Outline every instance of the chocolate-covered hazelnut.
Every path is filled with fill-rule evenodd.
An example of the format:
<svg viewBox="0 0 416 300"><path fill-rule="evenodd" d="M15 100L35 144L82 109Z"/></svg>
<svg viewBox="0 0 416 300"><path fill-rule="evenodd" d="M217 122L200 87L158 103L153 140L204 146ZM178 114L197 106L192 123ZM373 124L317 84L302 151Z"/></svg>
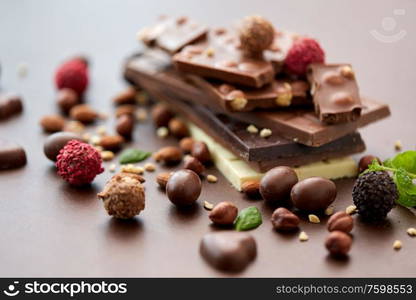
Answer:
<svg viewBox="0 0 416 300"><path fill-rule="evenodd" d="M274 36L275 31L273 25L267 20L262 17L258 16L249 16L243 19L239 34L242 49L246 55L253 56L259 55L264 50L271 46Z"/></svg>
<svg viewBox="0 0 416 300"><path fill-rule="evenodd" d="M260 183L260 193L265 201L275 204L280 204L284 205L288 203L288 201L292 187L299 181L297 175L293 169L289 167L282 166L280 167L276 167L268 171L263 177Z"/></svg>
<svg viewBox="0 0 416 300"><path fill-rule="evenodd" d="M168 126L169 130L172 135L179 139L185 137L189 136L189 130L187 125L182 120L175 118L173 118L169 121Z"/></svg>
<svg viewBox="0 0 416 300"><path fill-rule="evenodd" d="M325 246L331 255L336 256L343 256L347 255L350 250L352 243L352 238L347 234L343 232L339 231L332 231L328 236L325 243Z"/></svg>
<svg viewBox="0 0 416 300"><path fill-rule="evenodd" d="M167 127L170 120L173 118L174 114L168 109L166 105L159 103L154 106L151 111L151 114L153 121L157 128L162 127L162 126Z"/></svg>
<svg viewBox="0 0 416 300"><path fill-rule="evenodd" d="M134 119L132 116L125 114L124 114L117 119L116 125L116 129L117 133L127 139L130 139L132 135L134 127Z"/></svg>
<svg viewBox="0 0 416 300"><path fill-rule="evenodd" d="M289 210L283 207L281 207L276 209L273 213L271 218L271 222L273 226L273 228L279 231L293 231L298 229L300 221L299 217L298 217L293 213Z"/></svg>
<svg viewBox="0 0 416 300"><path fill-rule="evenodd" d="M57 132L47 137L47 138L44 143L44 153L46 157L52 161L56 161L56 158L59 153L60 150L71 140L76 140L83 141L81 137L78 135L74 133L68 132Z"/></svg>
<svg viewBox="0 0 416 300"><path fill-rule="evenodd" d="M74 90L68 88L64 88L60 90L59 90L57 94L57 103L61 110L63 112L66 114L75 106L80 102L78 95Z"/></svg>
<svg viewBox="0 0 416 300"><path fill-rule="evenodd" d="M209 216L210 220L215 224L222 225L229 225L233 224L238 214L238 209L233 203L224 201L217 204L210 213Z"/></svg>
<svg viewBox="0 0 416 300"><path fill-rule="evenodd" d="M212 160L210 152L208 147L205 142L197 141L195 141L192 146L191 153L192 156L198 159L201 163L205 164L209 164L211 161Z"/></svg>
<svg viewBox="0 0 416 300"><path fill-rule="evenodd" d="M185 154L187 154L191 152L193 143L194 143L194 139L190 137L185 137L180 140L179 145L182 150Z"/></svg>
<svg viewBox="0 0 416 300"><path fill-rule="evenodd" d="M198 175L194 172L186 169L187 170L180 170L173 173L169 178L166 187L166 192L169 199L172 203L178 206L188 206L196 202L201 192L201 181Z"/></svg>
<svg viewBox="0 0 416 300"><path fill-rule="evenodd" d="M360 160L358 165L359 169L359 173L361 173L366 170L371 163L375 160L381 163L381 161L378 157L371 155L364 155Z"/></svg>
<svg viewBox="0 0 416 300"><path fill-rule="evenodd" d="M335 199L337 194L337 190L335 184L330 180L320 177L312 177L301 181L294 185L291 192L291 198L293 205L297 208L301 210L310 211L316 211L325 210Z"/></svg>
<svg viewBox="0 0 416 300"><path fill-rule="evenodd" d="M184 168L187 169L191 170L200 175L205 171L205 167L204 166L197 158L190 156L186 156L184 160Z"/></svg>
<svg viewBox="0 0 416 300"><path fill-rule="evenodd" d="M343 210L332 215L329 219L327 223L327 227L329 232L336 231L341 231L347 233L351 232L353 228L353 218Z"/></svg>

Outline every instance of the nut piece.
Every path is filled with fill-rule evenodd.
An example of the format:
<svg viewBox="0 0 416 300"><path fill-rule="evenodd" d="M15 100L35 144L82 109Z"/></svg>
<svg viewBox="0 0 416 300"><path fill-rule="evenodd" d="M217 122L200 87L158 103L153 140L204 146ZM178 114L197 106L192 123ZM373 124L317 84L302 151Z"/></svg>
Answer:
<svg viewBox="0 0 416 300"><path fill-rule="evenodd" d="M116 105L131 104L135 104L136 90L135 88L131 87L130 87L123 91L121 92L113 98L113 103Z"/></svg>
<svg viewBox="0 0 416 300"><path fill-rule="evenodd" d="M273 228L279 231L292 231L297 230L300 222L300 220L297 216L287 209L282 207L276 209L273 213L271 218L271 222L273 226Z"/></svg>
<svg viewBox="0 0 416 300"><path fill-rule="evenodd" d="M190 137L185 137L180 140L179 145L183 152L187 154L191 152L194 141L194 139Z"/></svg>
<svg viewBox="0 0 416 300"><path fill-rule="evenodd" d="M314 224L320 223L320 221L319 217L313 214L309 214L308 217L308 218L311 223L316 223Z"/></svg>
<svg viewBox="0 0 416 300"><path fill-rule="evenodd" d="M309 238L307 234L305 234L307 233L303 231L301 232L300 233L298 239L299 237L299 241L303 242L308 241Z"/></svg>
<svg viewBox="0 0 416 300"><path fill-rule="evenodd" d="M325 215L329 216L333 214L334 213L334 209L333 207L330 207L326 208L324 212L325 214Z"/></svg>
<svg viewBox="0 0 416 300"><path fill-rule="evenodd" d="M148 117L148 114L146 109L142 108L138 108L136 111L135 116L137 121L142 122L146 121Z"/></svg>
<svg viewBox="0 0 416 300"><path fill-rule="evenodd" d="M341 231L347 233L351 232L353 228L353 219L350 215L343 211L340 211L331 216L328 221L327 225L328 231L332 232L333 231Z"/></svg>
<svg viewBox="0 0 416 300"><path fill-rule="evenodd" d="M180 148L172 146L168 146L163 148L162 148L153 155L154 159L158 162L161 162L167 165L171 165L179 163L182 159L183 154Z"/></svg>
<svg viewBox="0 0 416 300"><path fill-rule="evenodd" d="M121 116L126 114L127 115L134 116L136 110L136 106L131 104L125 104L117 107L115 114L117 118Z"/></svg>
<svg viewBox="0 0 416 300"><path fill-rule="evenodd" d="M102 159L104 160L102 161L109 161L113 159L115 155L114 154L112 151L102 151L100 154Z"/></svg>
<svg viewBox="0 0 416 300"><path fill-rule="evenodd" d="M156 131L156 135L160 138L166 138L169 134L169 129L163 126L161 127L159 127Z"/></svg>
<svg viewBox="0 0 416 300"><path fill-rule="evenodd" d="M116 135L109 135L107 136L103 136L100 140L99 145L105 149L114 151L119 150L124 142L124 138L122 136Z"/></svg>
<svg viewBox="0 0 416 300"><path fill-rule="evenodd" d="M260 131L260 135L262 138L266 138L271 136L272 135L272 131L270 129L266 128L265 128Z"/></svg>
<svg viewBox="0 0 416 300"><path fill-rule="evenodd" d="M63 130L67 132L78 133L82 133L85 129L85 127L81 122L77 121L70 121L66 123L63 129Z"/></svg>
<svg viewBox="0 0 416 300"><path fill-rule="evenodd" d="M258 129L255 125L251 124L252 125L249 125L246 129L249 133L256 134L257 134L259 130Z"/></svg>
<svg viewBox="0 0 416 300"><path fill-rule="evenodd" d="M57 103L63 113L67 114L75 105L79 104L79 99L77 93L71 89L67 88L62 88L64 89L59 90L57 96Z"/></svg>
<svg viewBox="0 0 416 300"><path fill-rule="evenodd" d="M416 235L416 228L408 228L407 231L408 235L412 237L415 237Z"/></svg>
<svg viewBox="0 0 416 300"><path fill-rule="evenodd" d="M70 113L70 117L73 119L83 123L86 124L94 122L98 116L98 113L89 106L90 105L84 104L79 104L71 108Z"/></svg>
<svg viewBox="0 0 416 300"><path fill-rule="evenodd" d="M164 190L166 189L166 185L170 176L171 176L171 173L167 172L163 173L161 173L157 175L156 180L160 188Z"/></svg>
<svg viewBox="0 0 416 300"><path fill-rule="evenodd" d="M214 207L215 206L211 203L207 201L204 201L204 208L207 210L211 211Z"/></svg>
<svg viewBox="0 0 416 300"><path fill-rule="evenodd" d="M169 121L168 126L169 130L172 134L174 136L179 139L185 137L189 136L190 133L189 132L188 126L182 120L175 118L173 118Z"/></svg>
<svg viewBox="0 0 416 300"><path fill-rule="evenodd" d="M242 185L242 192L248 197L252 199L256 199L261 197L260 192L260 182L256 180L248 180L250 181L245 181Z"/></svg>
<svg viewBox="0 0 416 300"><path fill-rule="evenodd" d="M221 202L215 206L211 212L210 211L209 217L214 224L223 225L229 225L233 224L233 223L236 218L238 214L238 209L233 203L229 202Z"/></svg>
<svg viewBox="0 0 416 300"><path fill-rule="evenodd" d="M373 161L376 160L380 163L381 163L381 161L378 157L371 155L366 155L361 158L358 165L359 169L359 173L360 173L364 172Z"/></svg>
<svg viewBox="0 0 416 300"><path fill-rule="evenodd" d="M347 255L350 249L352 244L352 240L350 236L350 235L340 231L332 231L328 236L326 240L325 245L330 254L334 256L343 256Z"/></svg>
<svg viewBox="0 0 416 300"><path fill-rule="evenodd" d="M146 163L144 166L144 169L148 172L152 172L156 170L156 168L154 164L150 163Z"/></svg>
<svg viewBox="0 0 416 300"><path fill-rule="evenodd" d="M195 141L192 146L191 153L192 156L198 159L201 163L206 164L210 163L211 161L211 155L207 145L206 144L206 143L199 141Z"/></svg>
<svg viewBox="0 0 416 300"><path fill-rule="evenodd" d="M215 176L210 174L208 175L207 176L207 181L210 183L216 183L218 180L219 179Z"/></svg>
<svg viewBox="0 0 416 300"><path fill-rule="evenodd" d="M154 123L157 127L168 126L169 121L173 118L174 114L166 107L166 105L159 103L154 106L151 111L151 115Z"/></svg>
<svg viewBox="0 0 416 300"><path fill-rule="evenodd" d="M394 147L396 151L401 151L403 146L402 147L402 143L401 140L396 140L394 144Z"/></svg>
<svg viewBox="0 0 416 300"><path fill-rule="evenodd" d="M141 175L144 173L144 169L143 168L138 166L134 166L133 164L126 164L128 165L124 165L121 167L121 171L127 173L131 173Z"/></svg>
<svg viewBox="0 0 416 300"><path fill-rule="evenodd" d="M132 135L134 127L134 120L132 116L128 115L121 115L117 120L116 125L116 129L117 133L127 139L130 139Z"/></svg>
<svg viewBox="0 0 416 300"><path fill-rule="evenodd" d="M62 116L58 115L48 115L44 117L40 120L40 124L45 132L52 133L60 131L62 131L65 125L65 120Z"/></svg>
<svg viewBox="0 0 416 300"><path fill-rule="evenodd" d="M354 205L350 205L346 208L345 212L350 215L355 214L357 211L357 207Z"/></svg>
<svg viewBox="0 0 416 300"><path fill-rule="evenodd" d="M184 167L185 169L189 169L200 175L205 171L205 168L203 164L196 158L188 155L184 159Z"/></svg>
<svg viewBox="0 0 416 300"><path fill-rule="evenodd" d="M244 19L240 29L239 36L242 50L246 55L251 56L257 56L262 53L262 51L270 47L274 39L274 33L275 33L273 25L265 19L259 16L250 16L245 18Z"/></svg>
<svg viewBox="0 0 416 300"><path fill-rule="evenodd" d="M402 247L402 242L400 240L396 240L393 244L393 249L398 250L400 250Z"/></svg>

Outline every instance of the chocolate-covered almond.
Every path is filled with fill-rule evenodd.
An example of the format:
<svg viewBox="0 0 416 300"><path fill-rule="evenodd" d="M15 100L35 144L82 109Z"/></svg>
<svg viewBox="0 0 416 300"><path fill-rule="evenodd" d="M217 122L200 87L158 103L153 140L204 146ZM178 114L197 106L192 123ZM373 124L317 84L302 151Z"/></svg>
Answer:
<svg viewBox="0 0 416 300"><path fill-rule="evenodd" d="M324 210L335 200L337 193L336 187L334 183L330 180L320 177L312 177L301 181L294 185L291 191L291 200L294 206L300 210L311 211L317 211Z"/></svg>
<svg viewBox="0 0 416 300"><path fill-rule="evenodd" d="M71 140L77 140L82 141L82 138L78 135L74 133L68 132L57 132L47 137L47 138L44 143L44 148L43 148L45 156L52 161L56 161L56 158L59 153L60 150Z"/></svg>
<svg viewBox="0 0 416 300"><path fill-rule="evenodd" d="M166 187L166 192L169 199L172 203L178 206L187 206L193 204L198 198L201 192L201 181L198 175L194 172L187 169L174 172L169 178Z"/></svg>
<svg viewBox="0 0 416 300"><path fill-rule="evenodd" d="M12 169L21 167L25 165L27 161L25 151L22 147L15 143L7 140L0 139L0 170Z"/></svg>
<svg viewBox="0 0 416 300"><path fill-rule="evenodd" d="M287 204L290 194L292 188L298 181L297 175L293 169L289 167L281 166L282 167L277 167L270 170L264 175L260 183L260 193L265 201L275 204Z"/></svg>

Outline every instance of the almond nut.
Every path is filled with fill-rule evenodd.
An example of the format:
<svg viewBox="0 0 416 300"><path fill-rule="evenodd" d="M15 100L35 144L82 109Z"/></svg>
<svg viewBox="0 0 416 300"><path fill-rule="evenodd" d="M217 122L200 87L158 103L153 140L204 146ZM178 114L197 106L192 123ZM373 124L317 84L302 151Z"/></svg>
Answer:
<svg viewBox="0 0 416 300"><path fill-rule="evenodd" d="M70 117L73 119L83 123L86 124L94 122L98 116L98 113L92 109L89 105L85 104L79 104L71 108L70 113Z"/></svg>
<svg viewBox="0 0 416 300"><path fill-rule="evenodd" d="M121 92L113 98L113 102L115 105L134 104L135 104L136 100L135 98L136 96L136 89L132 87L130 87L123 91Z"/></svg>
<svg viewBox="0 0 416 300"><path fill-rule="evenodd" d="M156 152L153 156L156 161L161 162L167 165L177 164L178 163L182 160L182 152L180 148L172 146L168 146L163 148L162 148Z"/></svg>
<svg viewBox="0 0 416 300"><path fill-rule="evenodd" d="M99 145L103 147L103 148L107 150L111 150L116 151L114 150L119 150L124 142L124 138L122 136L116 135L109 135L107 136L103 136L100 140Z"/></svg>
<svg viewBox="0 0 416 300"><path fill-rule="evenodd" d="M248 197L252 199L256 199L261 197L259 190L260 186L260 182L256 180L248 180L250 181L245 181L242 185L242 192Z"/></svg>
<svg viewBox="0 0 416 300"><path fill-rule="evenodd" d="M173 118L174 114L165 106L167 105L161 104L160 103L155 105L152 109L151 114L153 121L156 126L157 127L168 126L169 121Z"/></svg>
<svg viewBox="0 0 416 300"><path fill-rule="evenodd" d="M166 185L170 176L171 176L171 173L167 172L163 173L161 173L157 175L156 180L161 189L165 190L166 189Z"/></svg>
<svg viewBox="0 0 416 300"><path fill-rule="evenodd" d="M62 131L65 125L65 120L62 116L58 115L48 115L44 117L40 120L40 124L45 132L52 133L60 131Z"/></svg>
<svg viewBox="0 0 416 300"><path fill-rule="evenodd" d="M123 115L135 116L134 115L136 110L136 106L134 105L129 104L125 104L117 107L115 114L117 118Z"/></svg>
<svg viewBox="0 0 416 300"><path fill-rule="evenodd" d="M190 137L185 137L180 140L179 145L183 152L187 154L191 152L194 141L194 139Z"/></svg>

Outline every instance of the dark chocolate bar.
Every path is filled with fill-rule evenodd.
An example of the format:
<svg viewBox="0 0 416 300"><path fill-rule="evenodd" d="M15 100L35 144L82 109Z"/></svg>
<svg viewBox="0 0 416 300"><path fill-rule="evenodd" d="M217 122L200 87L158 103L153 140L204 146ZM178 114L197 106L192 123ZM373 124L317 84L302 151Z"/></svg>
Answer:
<svg viewBox="0 0 416 300"><path fill-rule="evenodd" d="M272 82L274 77L274 71L271 63L261 58L249 58L245 56L239 48L239 41L236 35L225 29L210 31L206 41L185 47L182 51L173 56L173 61L178 70L182 72L198 75L204 77L222 80L228 83L254 87L258 88Z"/></svg>
<svg viewBox="0 0 416 300"><path fill-rule="evenodd" d="M336 124L356 121L360 117L362 109L358 86L356 82L354 72L349 64L320 64L314 63L309 66L308 71L308 78L311 85L311 92L313 99L315 111L321 121L327 124Z"/></svg>
<svg viewBox="0 0 416 300"><path fill-rule="evenodd" d="M162 16L157 24L151 27L142 29L138 34L138 38L145 44L150 47L158 47L171 54L176 53L184 47L195 42L203 39L206 37L207 27L196 22L186 17L173 18L173 17Z"/></svg>
<svg viewBox="0 0 416 300"><path fill-rule="evenodd" d="M365 145L361 138L360 134L356 132L320 147L310 147L287 140L274 133L266 139L257 134L254 134L247 131L249 124L235 120L228 116L214 113L204 106L197 106L175 98L160 91L156 85L150 81L145 81L144 86L151 96L168 104L170 108L202 129L216 141L251 165L252 168L260 172L265 172L274 167L283 165L294 167L329 159L342 157L365 151Z"/></svg>

